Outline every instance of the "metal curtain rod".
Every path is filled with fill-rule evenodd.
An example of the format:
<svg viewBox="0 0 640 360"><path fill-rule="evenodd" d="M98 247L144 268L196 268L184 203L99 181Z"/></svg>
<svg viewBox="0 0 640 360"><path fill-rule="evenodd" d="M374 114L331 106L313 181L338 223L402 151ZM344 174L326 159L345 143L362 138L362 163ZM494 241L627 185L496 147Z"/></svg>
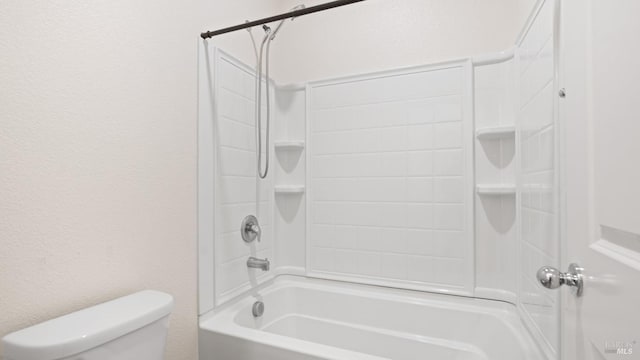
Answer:
<svg viewBox="0 0 640 360"><path fill-rule="evenodd" d="M258 20L243 23L243 24L233 26L213 31L208 31L200 34L203 39L207 39L217 35L223 34L264 24L284 19L301 16L334 8L359 2L365 0L338 0L310 7L292 11L278 15L265 18Z"/></svg>

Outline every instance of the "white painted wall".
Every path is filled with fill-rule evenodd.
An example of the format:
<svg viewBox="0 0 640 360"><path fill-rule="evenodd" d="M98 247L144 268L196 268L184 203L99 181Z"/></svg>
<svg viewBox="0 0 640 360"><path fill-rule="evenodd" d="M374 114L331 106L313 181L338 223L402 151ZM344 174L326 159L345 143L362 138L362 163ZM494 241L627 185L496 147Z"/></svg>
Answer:
<svg viewBox="0 0 640 360"><path fill-rule="evenodd" d="M167 359L195 359L197 331L196 288L196 139L197 53L198 33L206 28L214 28L273 13L272 0L160 2L150 1L63 2L9 1L0 3L0 201L0 336L29 325L144 288L153 288L173 294L177 303L171 321ZM244 32L219 39L227 47L252 62L252 50Z"/></svg>
<svg viewBox="0 0 640 360"><path fill-rule="evenodd" d="M531 15L538 1L539 0L512 0L516 5L515 21L520 31L528 19Z"/></svg>
<svg viewBox="0 0 640 360"><path fill-rule="evenodd" d="M281 82L300 82L435 62L502 50L512 46L526 19L535 0L460 0L454 1L432 0L406 0L400 1L368 0L364 2L296 19L281 31L272 46L274 75ZM279 0L283 11L301 3L309 6L324 2L324 0Z"/></svg>

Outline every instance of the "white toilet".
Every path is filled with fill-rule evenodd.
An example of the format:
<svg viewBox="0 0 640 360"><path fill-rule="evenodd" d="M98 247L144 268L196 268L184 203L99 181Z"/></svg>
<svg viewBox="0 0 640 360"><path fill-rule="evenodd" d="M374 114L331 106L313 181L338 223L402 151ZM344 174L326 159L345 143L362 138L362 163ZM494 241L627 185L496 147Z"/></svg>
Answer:
<svg viewBox="0 0 640 360"><path fill-rule="evenodd" d="M158 291L146 290L123 297L85 309L9 334L2 339L4 360L159 360L163 359L169 316L173 306L173 296Z"/></svg>

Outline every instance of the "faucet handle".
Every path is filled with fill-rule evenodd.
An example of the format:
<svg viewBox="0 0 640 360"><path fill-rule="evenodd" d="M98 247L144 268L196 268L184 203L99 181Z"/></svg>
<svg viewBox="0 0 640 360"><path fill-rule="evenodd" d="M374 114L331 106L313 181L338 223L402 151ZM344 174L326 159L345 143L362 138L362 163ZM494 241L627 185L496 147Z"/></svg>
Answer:
<svg viewBox="0 0 640 360"><path fill-rule="evenodd" d="M262 241L261 240L261 229L259 225L257 224L252 224L254 225L250 225L250 227L249 231L253 232L255 235L258 242Z"/></svg>
<svg viewBox="0 0 640 360"><path fill-rule="evenodd" d="M259 223L257 219L254 215L247 215L243 220L241 224L241 234L242 238L246 243L250 243L257 239L259 243L261 239L261 229Z"/></svg>

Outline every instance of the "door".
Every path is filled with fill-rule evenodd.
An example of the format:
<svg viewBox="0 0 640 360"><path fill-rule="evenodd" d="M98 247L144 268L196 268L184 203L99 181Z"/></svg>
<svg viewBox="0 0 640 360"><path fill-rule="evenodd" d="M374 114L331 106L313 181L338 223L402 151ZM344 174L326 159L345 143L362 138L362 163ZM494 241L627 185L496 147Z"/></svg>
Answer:
<svg viewBox="0 0 640 360"><path fill-rule="evenodd" d="M559 101L560 122L564 127L563 181L566 191L563 203L563 227L562 271L566 271L568 264L574 261L584 268L585 284L583 295L578 298L564 286L560 289L562 300L562 360L623 359L640 359L640 66L640 20L640 0L561 0L560 88L566 88L566 96Z"/></svg>

